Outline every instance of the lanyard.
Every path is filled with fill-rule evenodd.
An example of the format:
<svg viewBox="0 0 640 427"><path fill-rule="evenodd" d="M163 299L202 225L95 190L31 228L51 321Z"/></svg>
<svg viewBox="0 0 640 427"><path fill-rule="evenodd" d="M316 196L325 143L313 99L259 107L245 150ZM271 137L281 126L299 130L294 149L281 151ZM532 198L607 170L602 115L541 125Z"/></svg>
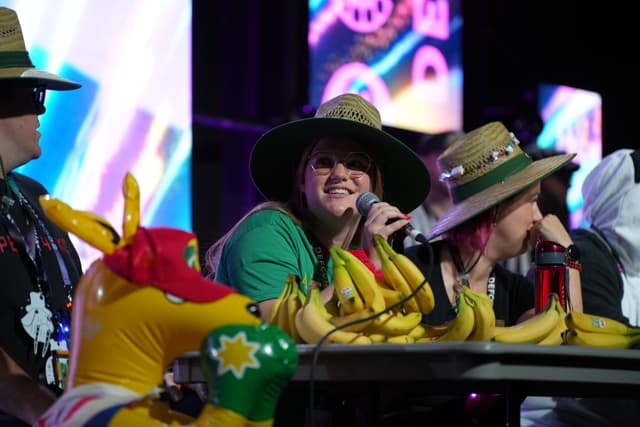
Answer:
<svg viewBox="0 0 640 427"><path fill-rule="evenodd" d="M329 285L328 274L328 265L329 251L320 244L315 237L310 231L306 231L307 237L312 245L315 256L316 256L318 267L317 271L314 272L314 280L318 281L321 285L321 289L325 288Z"/></svg>
<svg viewBox="0 0 640 427"><path fill-rule="evenodd" d="M318 270L316 276L314 279L321 283L322 290L329 285L327 267L328 262L327 261L329 255L327 250L319 244L314 244L313 249L317 259L318 263Z"/></svg>
<svg viewBox="0 0 640 427"><path fill-rule="evenodd" d="M11 191L15 194L21 207L23 208L25 213L27 226L25 232L21 231L15 220L7 209L4 216L8 223L11 237L24 248L36 273L38 283L38 287L45 286L49 287L43 258L41 238L38 228L42 230L43 234L54 253L62 276L64 288L66 292L66 302L67 308L71 308L71 282L68 270L58 246L55 240L43 222L24 195L23 195L13 177L9 173L6 179L6 183Z"/></svg>
<svg viewBox="0 0 640 427"><path fill-rule="evenodd" d="M479 261L482 254L479 254L478 256L469 268L465 270L461 257L459 250L456 246L450 245L450 251L452 258L460 277L460 281L463 286L469 287L469 274ZM495 295L495 273L493 269L489 276L487 283L487 294L492 302L494 301Z"/></svg>

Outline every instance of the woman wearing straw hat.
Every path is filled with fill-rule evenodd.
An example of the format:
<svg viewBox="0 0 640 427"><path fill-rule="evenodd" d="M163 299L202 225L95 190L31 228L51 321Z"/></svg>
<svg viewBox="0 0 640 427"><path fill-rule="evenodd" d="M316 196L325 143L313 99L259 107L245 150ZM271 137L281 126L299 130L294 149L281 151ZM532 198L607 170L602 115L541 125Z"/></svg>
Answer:
<svg viewBox="0 0 640 427"><path fill-rule="evenodd" d="M558 155L534 161L520 148L518 139L499 122L491 122L460 137L438 157L438 166L441 172L439 179L447 184L452 204L431 229L428 236L432 244L409 247L405 252L428 277L435 298L435 307L422 321L433 325L442 324L456 316L454 284L461 283L475 290L486 293L492 299L497 325L508 326L521 322L535 315L534 286L525 276L508 270L499 262L526 252L531 243L539 239L557 242L567 248L573 243L569 234L557 217L553 215L543 216L537 205L541 180L572 160L574 155ZM464 425L504 425L503 413L495 409L505 407L495 403L501 396L483 395L468 399L455 397L434 412L433 417ZM570 269L570 287L571 303L574 310L582 311L580 276L578 270ZM452 414L459 417L453 422Z"/></svg>
<svg viewBox="0 0 640 427"><path fill-rule="evenodd" d="M543 216L536 203L540 192L540 180L567 164L576 155L572 154L558 155L534 161L519 147L519 140L499 122L492 122L468 133L443 152L438 160L442 181L446 181L453 204L431 229L428 238L432 240L441 235L443 239L432 244L435 268L431 271L430 280L435 299L435 308L425 319L426 323L439 324L454 317L455 283L462 283L489 295L493 301L497 324L507 326L520 322L534 315L534 286L523 276L506 270L498 262L522 253L538 240L554 241L567 248L574 243L558 217L551 215ZM570 293L572 308L582 312L582 302L579 271L570 267ZM420 246L407 251L407 255L425 271L430 270L428 247Z"/></svg>
<svg viewBox="0 0 640 427"><path fill-rule="evenodd" d="M320 287L325 301L333 294L332 262L327 249L333 244L349 249L365 262L370 261L379 269L379 259L373 245L373 236L378 233L386 239L409 222L405 213L420 205L429 192L430 178L424 163L408 146L382 130L380 114L376 108L357 94L343 94L324 102L313 117L294 121L275 127L260 137L252 150L250 161L251 176L256 187L268 201L253 208L225 235L206 252L206 265L217 281L229 284L258 301L263 319L267 319L274 302L281 292L288 274L297 274L305 291L311 286ZM281 425L304 425L308 398L303 394L292 392L280 398L286 403L286 408L278 413L277 418ZM337 416L336 410L345 424L357 425L355 416L352 424L347 421L345 402L353 398L332 392L323 399L323 408L314 407L314 417ZM363 192L373 192L382 201L372 205L365 219L357 212L356 199Z"/></svg>
<svg viewBox="0 0 640 427"><path fill-rule="evenodd" d="M418 156L407 145L383 131L378 109L357 94L343 94L327 101L319 107L314 117L294 121L275 127L260 137L252 151L250 162L251 175L256 187L268 201L251 210L224 236L207 251L206 260L209 271L214 272L217 281L230 284L259 302L262 315L266 320L274 301L280 294L288 274L296 274L301 278L303 288L313 284L321 287L326 298L332 294L332 263L327 250L333 244L346 248L362 248L371 261L379 267L379 261L371 237L376 233L388 238L408 222L408 217L402 212L409 212L421 203L428 193L430 183L428 171ZM362 192L373 192L384 202L374 203L365 219L358 212L355 201Z"/></svg>
<svg viewBox="0 0 640 427"><path fill-rule="evenodd" d="M64 386L64 369L68 344L69 311L73 289L82 271L78 256L67 235L47 219L38 202L38 196L47 193L46 189L36 181L18 173L13 170L40 156L39 116L45 112L44 101L46 89L69 90L79 88L80 84L35 68L30 60L16 12L3 6L0 10L0 211L0 270L3 276L0 297L0 426L30 426L54 400Z"/></svg>

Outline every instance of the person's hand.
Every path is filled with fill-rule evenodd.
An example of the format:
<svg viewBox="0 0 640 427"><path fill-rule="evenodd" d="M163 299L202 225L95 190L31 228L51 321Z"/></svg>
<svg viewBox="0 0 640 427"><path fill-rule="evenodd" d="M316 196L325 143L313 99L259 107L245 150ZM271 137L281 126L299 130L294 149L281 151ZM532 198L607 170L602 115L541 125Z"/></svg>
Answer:
<svg viewBox="0 0 640 427"><path fill-rule="evenodd" d="M370 209L363 227L363 248L372 263L379 269L381 268L381 263L374 247L374 236L377 234L388 240L393 234L404 226L409 223L410 217L402 212L396 207L385 202L379 202L373 204Z"/></svg>
<svg viewBox="0 0 640 427"><path fill-rule="evenodd" d="M542 220L535 225L531 233L531 241L532 247L535 247L536 242L540 240L553 241L565 247L567 247L572 244L572 240L568 232L558 217L552 214L545 215Z"/></svg>

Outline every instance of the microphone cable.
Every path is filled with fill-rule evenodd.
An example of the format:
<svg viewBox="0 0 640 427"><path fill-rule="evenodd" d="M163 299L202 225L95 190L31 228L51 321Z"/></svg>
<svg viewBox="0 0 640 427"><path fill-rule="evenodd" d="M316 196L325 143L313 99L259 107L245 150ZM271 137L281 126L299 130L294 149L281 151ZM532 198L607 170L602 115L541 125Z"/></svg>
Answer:
<svg viewBox="0 0 640 427"><path fill-rule="evenodd" d="M329 337L333 333L346 327L372 320L380 316L401 306L416 295L425 285L429 285L428 279L431 275L434 257L431 245L428 242L420 247L427 247L427 269L424 275L425 279L408 295L399 301L379 312L363 318L354 320L338 326L324 334L316 344L314 349L309 372L309 404L311 427L316 427L315 394L315 372L321 347Z"/></svg>

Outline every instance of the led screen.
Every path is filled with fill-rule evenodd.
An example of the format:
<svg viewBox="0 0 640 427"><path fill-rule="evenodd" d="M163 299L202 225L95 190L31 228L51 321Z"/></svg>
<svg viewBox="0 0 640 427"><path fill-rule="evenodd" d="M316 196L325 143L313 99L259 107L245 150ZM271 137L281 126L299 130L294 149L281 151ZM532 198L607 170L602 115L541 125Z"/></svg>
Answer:
<svg viewBox="0 0 640 427"><path fill-rule="evenodd" d="M373 103L380 111L384 125L430 133L462 129L462 102L463 76L461 47L462 31L460 0L312 0L308 2L310 15L308 39L310 59L310 103L315 107L328 99L345 92L359 93Z"/></svg>
<svg viewBox="0 0 640 427"><path fill-rule="evenodd" d="M583 200L581 192L582 184L587 175L600 161L602 157L602 128L601 124L602 110L602 102L600 93L559 84L541 83L539 87L539 111L544 123L543 128L537 140L538 147L549 148L566 153L578 153L573 161L580 167L572 175L567 197L567 206L569 210L571 228L585 225L582 213Z"/></svg>
<svg viewBox="0 0 640 427"><path fill-rule="evenodd" d="M114 0L104 1L82 0L66 1L36 0L13 0L3 4L17 11L32 62L39 67L82 83L82 89L69 92L48 91L45 104L47 112L40 117L42 156L17 170L41 181L51 193L76 209L94 212L105 218L121 233L123 211L122 182L125 172L131 172L139 182L141 203L141 226L161 225L191 230L191 0ZM101 253L73 237L85 268Z"/></svg>

